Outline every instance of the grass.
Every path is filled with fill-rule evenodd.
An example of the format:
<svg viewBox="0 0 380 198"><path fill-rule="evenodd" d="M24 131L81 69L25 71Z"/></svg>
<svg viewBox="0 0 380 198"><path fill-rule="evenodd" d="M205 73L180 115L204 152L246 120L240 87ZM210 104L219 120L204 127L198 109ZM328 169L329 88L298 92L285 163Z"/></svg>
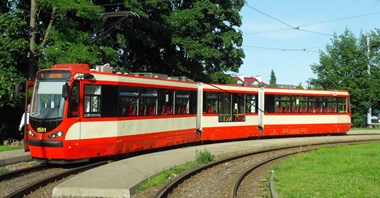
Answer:
<svg viewBox="0 0 380 198"><path fill-rule="evenodd" d="M16 147L17 146L0 145L0 152L14 150L20 149L24 148L22 146ZM9 172L8 168L6 167L0 167L0 175L4 174L8 172Z"/></svg>
<svg viewBox="0 0 380 198"><path fill-rule="evenodd" d="M375 130L380 130L380 128L376 127L371 128L367 127L365 128L352 128L349 130L370 130L368 131Z"/></svg>
<svg viewBox="0 0 380 198"><path fill-rule="evenodd" d="M149 179L140 184L139 189L141 191L145 190L156 185L162 184L166 181L172 177L182 173L186 171L204 164L213 160L214 156L205 149L204 151L196 151L196 157L195 161L190 162L168 169Z"/></svg>
<svg viewBox="0 0 380 198"><path fill-rule="evenodd" d="M274 168L275 172L275 189L279 197L370 197L379 197L380 193L380 143L365 144L349 146L343 146L330 148L324 147L318 150L293 156L282 162Z"/></svg>
<svg viewBox="0 0 380 198"><path fill-rule="evenodd" d="M24 147L20 146L18 147L14 146L10 146L0 145L0 152L5 151L14 150L21 149Z"/></svg>

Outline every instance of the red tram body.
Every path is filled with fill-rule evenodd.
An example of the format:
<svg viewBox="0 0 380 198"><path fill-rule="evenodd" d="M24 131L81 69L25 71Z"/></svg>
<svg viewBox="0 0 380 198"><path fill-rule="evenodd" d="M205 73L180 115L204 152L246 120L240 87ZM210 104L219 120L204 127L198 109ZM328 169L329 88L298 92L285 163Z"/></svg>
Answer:
<svg viewBox="0 0 380 198"><path fill-rule="evenodd" d="M214 141L269 136L287 136L321 134L345 133L350 129L351 121L349 95L348 91L326 90L286 89L250 86L222 85L199 83L181 79L173 80L159 74L153 74L149 77L132 74L116 74L112 72L112 68L107 66L97 66L97 69L90 69L88 64L56 64L50 69L40 70L37 74L35 82L31 105L27 143L33 158L52 163L65 163L83 161L100 156L111 156L145 150L202 141Z"/></svg>

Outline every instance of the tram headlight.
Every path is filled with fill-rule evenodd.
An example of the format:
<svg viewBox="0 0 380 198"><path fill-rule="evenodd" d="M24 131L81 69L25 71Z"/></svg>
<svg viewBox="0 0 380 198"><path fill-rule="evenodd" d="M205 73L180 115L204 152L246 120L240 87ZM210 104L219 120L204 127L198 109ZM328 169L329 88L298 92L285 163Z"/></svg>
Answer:
<svg viewBox="0 0 380 198"><path fill-rule="evenodd" d="M35 138L36 138L36 136L30 129L28 132L29 135Z"/></svg>
<svg viewBox="0 0 380 198"><path fill-rule="evenodd" d="M47 137L47 138L52 139L57 138L63 136L64 132L63 134L63 131L58 131L48 136Z"/></svg>

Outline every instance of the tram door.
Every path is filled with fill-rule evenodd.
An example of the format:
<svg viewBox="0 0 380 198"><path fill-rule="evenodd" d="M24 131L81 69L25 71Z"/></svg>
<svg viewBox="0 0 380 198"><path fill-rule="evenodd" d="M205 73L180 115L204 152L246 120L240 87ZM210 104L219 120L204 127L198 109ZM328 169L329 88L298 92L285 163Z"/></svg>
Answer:
<svg viewBox="0 0 380 198"><path fill-rule="evenodd" d="M31 103L31 100L33 91L34 81L28 81L26 82L25 97L25 115L29 115L28 109L28 105L32 104ZM23 141L24 139L23 145L24 143L24 150L25 152L29 151L28 136L29 123L28 120L29 119L28 116L25 116L25 120L26 119L24 122L26 127L24 127L24 132L23 134L24 136Z"/></svg>

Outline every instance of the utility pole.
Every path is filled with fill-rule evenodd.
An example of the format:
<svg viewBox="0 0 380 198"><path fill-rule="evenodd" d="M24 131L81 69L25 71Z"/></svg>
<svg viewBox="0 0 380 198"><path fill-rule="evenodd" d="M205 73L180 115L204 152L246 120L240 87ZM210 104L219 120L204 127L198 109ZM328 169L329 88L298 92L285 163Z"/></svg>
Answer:
<svg viewBox="0 0 380 198"><path fill-rule="evenodd" d="M367 69L369 76L370 74L370 39L368 35L367 40L367 54L368 62ZM367 119L367 123L369 127L371 123L372 113L371 104L370 107L368 108ZM369 98L369 102L371 103L371 101Z"/></svg>

